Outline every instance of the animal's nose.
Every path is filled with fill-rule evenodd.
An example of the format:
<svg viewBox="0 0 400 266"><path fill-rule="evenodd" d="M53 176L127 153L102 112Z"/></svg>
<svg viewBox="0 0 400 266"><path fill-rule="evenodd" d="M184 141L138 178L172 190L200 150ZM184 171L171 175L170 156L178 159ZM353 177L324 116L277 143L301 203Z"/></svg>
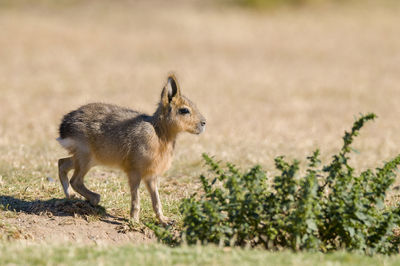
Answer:
<svg viewBox="0 0 400 266"><path fill-rule="evenodd" d="M201 126L205 126L206 125L206 121L204 120L200 122Z"/></svg>

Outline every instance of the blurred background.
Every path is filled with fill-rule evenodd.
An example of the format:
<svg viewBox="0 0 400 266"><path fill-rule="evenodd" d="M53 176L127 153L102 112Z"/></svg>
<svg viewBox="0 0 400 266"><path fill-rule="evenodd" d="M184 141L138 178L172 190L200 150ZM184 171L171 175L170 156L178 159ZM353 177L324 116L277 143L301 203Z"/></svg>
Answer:
<svg viewBox="0 0 400 266"><path fill-rule="evenodd" d="M59 122L64 114L86 103L97 101L112 103L136 109L150 114L154 111L167 75L171 70L177 74L183 93L196 103L208 120L208 126L204 135L196 136L183 133L178 141L175 160L171 169L166 175L172 178L187 177L192 178L202 171L201 153L205 152L246 167L258 163L267 168L273 166L273 157L286 154L289 158L303 158L320 146L325 161L341 147L343 131L350 127L358 113L375 112L380 117L375 123L369 124L355 144L360 153L355 155L354 163L362 167L374 167L400 152L399 102L400 98L400 10L398 1L384 0L369 1L331 0L230 0L202 1L198 0L102 1L59 0L55 1L0 0L0 166L3 171L26 168L34 175L56 177L58 158L67 155L56 141Z"/></svg>

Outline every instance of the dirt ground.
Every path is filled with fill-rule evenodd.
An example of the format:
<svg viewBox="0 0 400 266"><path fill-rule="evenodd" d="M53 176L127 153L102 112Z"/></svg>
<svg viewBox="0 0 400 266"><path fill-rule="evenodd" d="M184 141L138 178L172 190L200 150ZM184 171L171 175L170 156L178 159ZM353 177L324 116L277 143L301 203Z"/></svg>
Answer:
<svg viewBox="0 0 400 266"><path fill-rule="evenodd" d="M53 242L61 242L96 243L100 243L123 244L128 242L143 243L151 243L155 241L154 235L150 232L138 231L133 231L125 227L116 219L112 218L89 222L82 218L72 216L68 217L58 216L47 216L27 214L18 214L18 218L9 218L6 222L13 224L21 230L21 235L16 238L36 241Z"/></svg>
<svg viewBox="0 0 400 266"><path fill-rule="evenodd" d="M206 132L200 136L184 134L178 139L175 158L172 167L161 180L161 196L166 214L179 220L178 202L199 188L198 175L204 171L200 153L206 152L221 160L231 161L242 167L260 164L266 169L273 169L273 157L281 155L304 160L317 147L321 148L323 162L339 149L344 130L349 128L359 113L376 112L379 118L365 128L355 143L356 152L352 162L356 168L377 167L400 152L399 98L400 93L400 19L398 7L367 6L349 7L328 7L273 11L259 11L203 4L198 1L164 3L160 1L123 1L119 4L111 4L107 1L72 2L68 4L52 4L30 5L28 1L19 1L23 4L0 5L0 206L0 238L27 238L35 241L120 242L153 242L155 238L144 225L132 226L127 219L129 210L129 193L123 173L100 168L89 172L87 180L88 186L102 195L101 207L94 208L80 199L65 202L57 176L57 160L67 154L56 142L59 121L63 114L85 103L99 101L131 107L149 113L153 113L168 72L175 71L181 83L183 93L195 102L208 120ZM148 194L141 188L144 221L154 221Z"/></svg>
<svg viewBox="0 0 400 266"><path fill-rule="evenodd" d="M132 227L127 219L122 218L107 214L102 206L93 207L86 201L75 199L76 200L54 199L43 201L23 201L8 197L0 196L0 203L9 206L9 210L14 206L19 206L13 209L14 213L8 217L2 217L2 221L13 227L4 229L6 238L25 239L30 241L56 243L62 242L93 243L106 243L123 244L128 242L143 243L155 242L154 234L147 227L143 226Z"/></svg>

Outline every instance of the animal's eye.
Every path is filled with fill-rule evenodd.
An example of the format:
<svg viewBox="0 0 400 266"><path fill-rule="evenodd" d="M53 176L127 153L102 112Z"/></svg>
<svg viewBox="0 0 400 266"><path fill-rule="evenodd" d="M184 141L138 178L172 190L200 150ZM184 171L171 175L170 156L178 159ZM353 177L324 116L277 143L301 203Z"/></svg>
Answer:
<svg viewBox="0 0 400 266"><path fill-rule="evenodd" d="M181 108L178 110L179 114L184 115L185 114L189 114L190 112L188 108Z"/></svg>

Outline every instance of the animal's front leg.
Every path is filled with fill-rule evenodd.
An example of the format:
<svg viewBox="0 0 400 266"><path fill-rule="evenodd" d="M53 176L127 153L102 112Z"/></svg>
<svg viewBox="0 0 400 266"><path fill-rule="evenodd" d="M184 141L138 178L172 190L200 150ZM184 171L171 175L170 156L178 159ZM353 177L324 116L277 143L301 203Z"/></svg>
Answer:
<svg viewBox="0 0 400 266"><path fill-rule="evenodd" d="M141 178L139 174L135 173L130 173L128 177L129 178L129 182L131 195L131 210L130 215L132 219L136 222L139 222L140 204L140 197L139 188L141 180Z"/></svg>
<svg viewBox="0 0 400 266"><path fill-rule="evenodd" d="M169 219L163 215L161 202L160 201L157 184L157 178L155 177L151 177L153 178L149 178L145 179L146 186L150 194L152 202L153 209L156 214L157 217L160 222L161 223L165 225L168 224Z"/></svg>

